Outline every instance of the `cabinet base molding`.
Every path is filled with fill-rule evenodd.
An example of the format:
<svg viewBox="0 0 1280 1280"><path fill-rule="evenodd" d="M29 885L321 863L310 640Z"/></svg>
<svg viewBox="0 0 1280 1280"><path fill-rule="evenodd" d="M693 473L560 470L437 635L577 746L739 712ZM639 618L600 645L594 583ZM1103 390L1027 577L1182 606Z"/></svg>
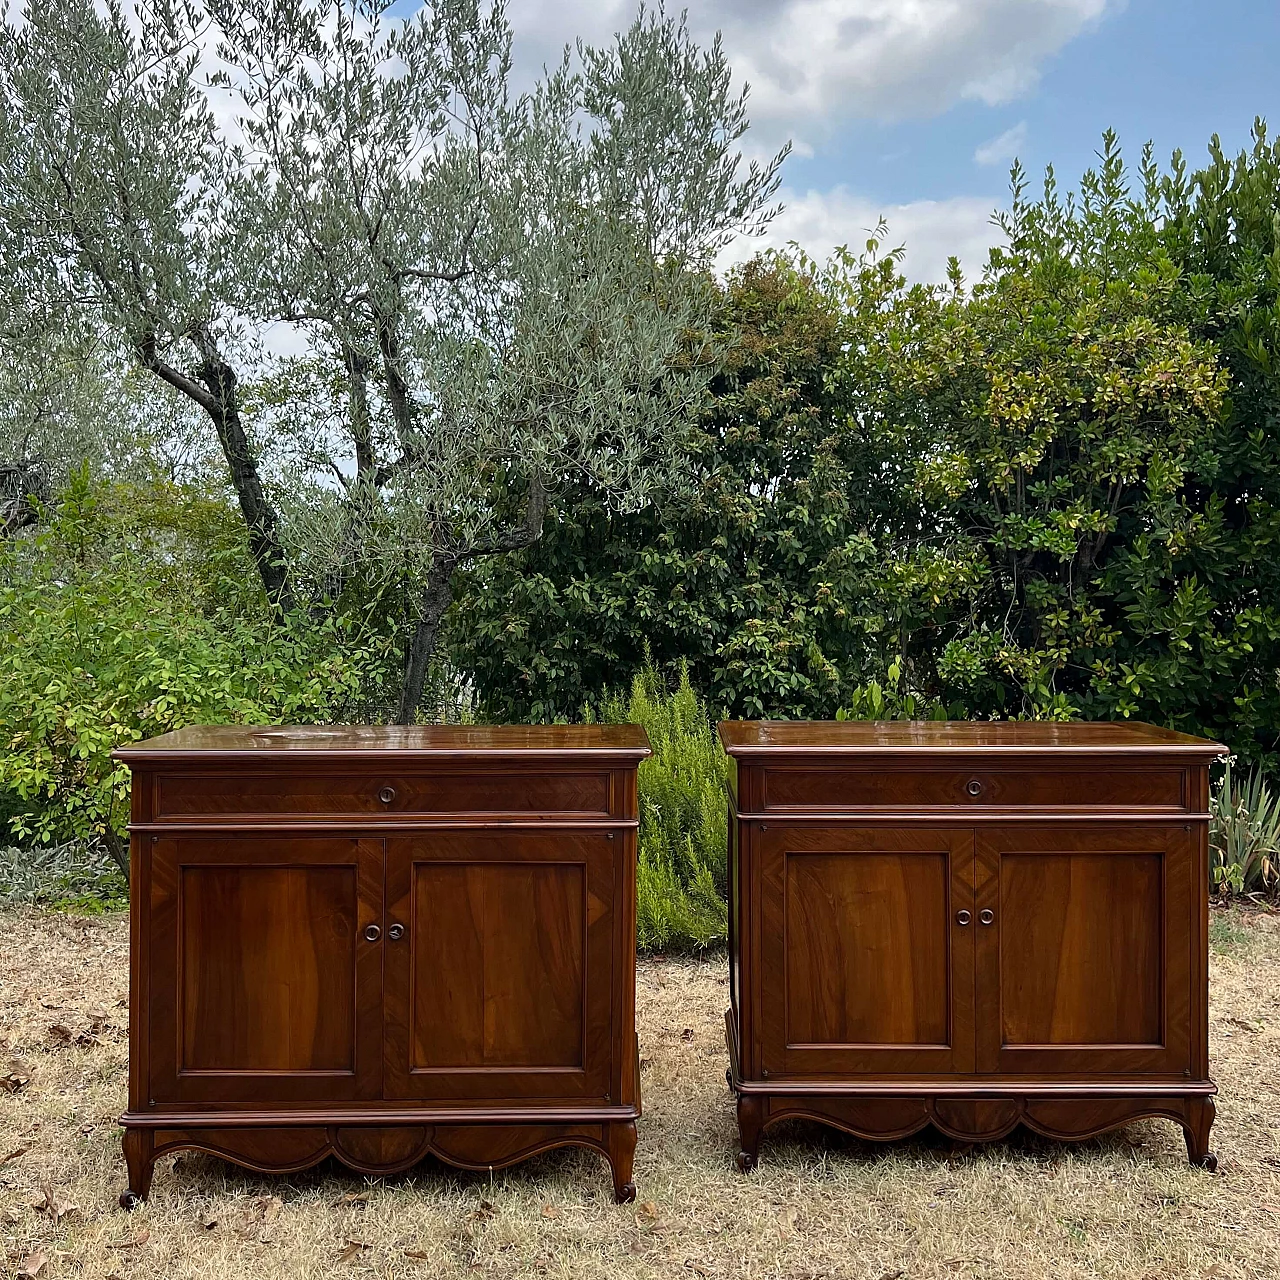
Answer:
<svg viewBox="0 0 1280 1280"><path fill-rule="evenodd" d="M373 1176L393 1175L408 1170L430 1155L451 1166L476 1171L501 1169L556 1147L577 1146L599 1151L610 1164L616 1199L623 1204L636 1198L632 1176L636 1129L634 1117L599 1121L544 1123L438 1123L350 1124L201 1125L197 1120L175 1124L149 1118L147 1125L126 1125L123 1143L130 1184L120 1197L120 1205L129 1210L148 1197L155 1161L180 1150L199 1150L257 1172L279 1174L308 1170L331 1156L355 1172Z"/></svg>
<svg viewBox="0 0 1280 1280"><path fill-rule="evenodd" d="M1217 1157L1209 1150L1209 1135L1216 1113L1213 1084L1204 1082L1177 1093L1158 1085L1125 1085L1110 1094L1104 1084L1083 1085L1055 1082L1040 1086L1028 1083L1022 1090L1008 1080L991 1085L962 1082L951 1084L916 1082L896 1090L890 1081L852 1091L801 1085L793 1092L765 1081L744 1081L737 1072L738 1058L731 1013L726 1016L731 1065L725 1076L736 1097L740 1144L737 1165L744 1173L756 1168L760 1138L767 1128L786 1119L807 1119L826 1124L867 1141L902 1140L930 1126L956 1141L974 1143L1001 1140L1020 1125L1048 1138L1067 1141L1085 1140L1144 1118L1166 1118L1183 1127L1190 1163L1214 1171Z"/></svg>

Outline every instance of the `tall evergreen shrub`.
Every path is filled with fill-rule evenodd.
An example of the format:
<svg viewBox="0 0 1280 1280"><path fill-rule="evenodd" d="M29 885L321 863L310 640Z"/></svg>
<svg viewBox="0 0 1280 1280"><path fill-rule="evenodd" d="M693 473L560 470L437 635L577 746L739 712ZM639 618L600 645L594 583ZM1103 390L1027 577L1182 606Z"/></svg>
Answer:
<svg viewBox="0 0 1280 1280"><path fill-rule="evenodd" d="M637 930L638 945L645 950L704 948L726 938L726 761L705 704L691 686L687 665L682 664L675 691L669 690L651 662L633 680L629 696L613 695L603 699L598 718L608 723L635 723L645 727L654 751L639 767L640 814Z"/></svg>

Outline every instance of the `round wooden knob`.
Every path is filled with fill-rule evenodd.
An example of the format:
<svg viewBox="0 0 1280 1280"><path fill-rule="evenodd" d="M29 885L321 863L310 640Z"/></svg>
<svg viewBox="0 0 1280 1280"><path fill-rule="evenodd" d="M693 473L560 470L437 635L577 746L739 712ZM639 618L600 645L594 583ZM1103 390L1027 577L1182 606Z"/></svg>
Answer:
<svg viewBox="0 0 1280 1280"><path fill-rule="evenodd" d="M396 792L394 788L388 785L381 788L378 793L378 797L383 804L389 805L396 797Z"/></svg>

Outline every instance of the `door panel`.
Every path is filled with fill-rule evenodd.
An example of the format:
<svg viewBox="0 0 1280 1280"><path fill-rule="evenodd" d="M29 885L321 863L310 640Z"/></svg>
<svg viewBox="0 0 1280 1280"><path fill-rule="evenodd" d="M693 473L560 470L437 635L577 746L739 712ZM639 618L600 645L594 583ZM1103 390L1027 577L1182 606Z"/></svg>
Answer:
<svg viewBox="0 0 1280 1280"><path fill-rule="evenodd" d="M1192 926L1192 838L1184 827L1127 826L1100 828L998 828L978 834L978 904L980 916L976 940L979 1020L978 1065L981 1071L1086 1073L1124 1071L1180 1073L1189 1066L1188 1001ZM992 914L991 924L982 924L984 909Z"/></svg>
<svg viewBox="0 0 1280 1280"><path fill-rule="evenodd" d="M540 865L502 864L426 863L415 866L413 882L413 919L416 925L412 972L413 1006L412 1067L488 1066L582 1067L582 1022L584 866L559 863Z"/></svg>
<svg viewBox="0 0 1280 1280"><path fill-rule="evenodd" d="M573 831L526 833L439 831L387 841L388 924L404 924L405 935L386 946L386 1096L460 1101L564 1097L605 1099L611 1090L615 862L623 844L604 833Z"/></svg>
<svg viewBox="0 0 1280 1280"><path fill-rule="evenodd" d="M156 1101L281 1103L296 1100L376 1097L380 1086L380 946L365 939L362 930L381 919L381 841L291 838L263 843L260 835L159 839L152 849L152 999L150 1037Z"/></svg>
<svg viewBox="0 0 1280 1280"><path fill-rule="evenodd" d="M973 838L971 831L941 828L790 827L770 823L759 832L762 886L761 947L762 1067L772 1075L795 1073L952 1073L973 1070L973 927L961 913L972 913Z"/></svg>

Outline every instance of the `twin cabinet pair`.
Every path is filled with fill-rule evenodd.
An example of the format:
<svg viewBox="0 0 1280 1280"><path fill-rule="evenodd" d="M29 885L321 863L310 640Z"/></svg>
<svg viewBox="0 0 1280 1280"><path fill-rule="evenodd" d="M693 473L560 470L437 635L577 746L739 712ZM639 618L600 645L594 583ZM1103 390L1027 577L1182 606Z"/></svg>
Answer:
<svg viewBox="0 0 1280 1280"><path fill-rule="evenodd" d="M192 727L119 751L132 770L131 1091L123 1120L129 1208L148 1195L155 1159L180 1148L198 1148L259 1171L300 1171L330 1156L365 1174L403 1171L430 1154L463 1169L496 1169L566 1143L597 1149L610 1162L617 1199L629 1201L641 1097L635 1021L637 766L650 747L638 726L540 727L286 728ZM729 1084L736 1096L742 1170L754 1167L762 1129L788 1117L810 1117L870 1140L902 1138L930 1124L960 1141L994 1140L1021 1124L1053 1138L1083 1139L1142 1117L1165 1116L1183 1127L1191 1161L1213 1168L1208 1142L1215 1109L1207 1059L1208 772L1217 744L1140 724L726 722L719 729L728 758Z"/></svg>

